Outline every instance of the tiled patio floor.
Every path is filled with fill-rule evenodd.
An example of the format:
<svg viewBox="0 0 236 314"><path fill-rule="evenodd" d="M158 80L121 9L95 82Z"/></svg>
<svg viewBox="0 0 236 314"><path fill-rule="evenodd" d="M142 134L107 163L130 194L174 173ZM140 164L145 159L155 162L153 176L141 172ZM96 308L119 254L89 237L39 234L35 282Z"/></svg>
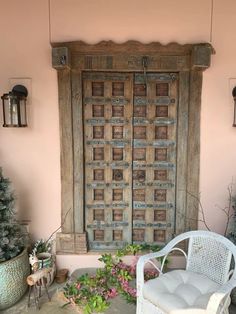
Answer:
<svg viewBox="0 0 236 314"><path fill-rule="evenodd" d="M44 294L40 300L40 311L36 310L32 299L31 303L31 307L27 308L27 294L16 304L12 307L6 310L0 312L2 314L36 314L34 313L43 314L72 314L79 313L73 307L69 306L62 308L61 307L64 303L62 299L58 297L58 293L62 290L63 284L59 284L53 283L49 290L50 296L52 296L51 302L48 302L46 295ZM116 297L115 299L111 300L111 305L109 309L104 313L109 314L135 314L135 306L128 304L120 297ZM94 273L95 270L90 268L91 269L81 269L76 271L72 274L72 278L75 278L85 273ZM236 314L236 306L231 306L230 310L230 314Z"/></svg>

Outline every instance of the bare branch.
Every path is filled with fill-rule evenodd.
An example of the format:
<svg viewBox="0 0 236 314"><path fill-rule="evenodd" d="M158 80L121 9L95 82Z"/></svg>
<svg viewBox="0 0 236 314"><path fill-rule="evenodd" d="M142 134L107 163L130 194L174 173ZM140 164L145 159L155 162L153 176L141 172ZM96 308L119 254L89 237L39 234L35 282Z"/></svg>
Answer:
<svg viewBox="0 0 236 314"><path fill-rule="evenodd" d="M227 187L228 193L228 206L224 209L221 210L226 214L227 219L226 222L226 224L224 234L224 236L227 236L230 222L231 219L233 214L231 214L232 208L233 195L232 197L233 189L233 182Z"/></svg>
<svg viewBox="0 0 236 314"><path fill-rule="evenodd" d="M228 194L228 205L222 208L220 206L216 205L216 207L222 211L226 216L226 224L224 234L224 236L227 236L229 227L230 221L234 215L234 213L232 213L232 209L234 209L233 192L233 190L234 182L232 181L227 188ZM205 215L205 212L199 196L197 196L190 192L186 190L186 193L191 196L191 197L197 201L198 206L194 205L195 207L201 215L203 217L196 219L187 217L181 213L176 212L179 214L184 218L188 220L200 222L202 222L208 231L212 231L211 230L207 223Z"/></svg>
<svg viewBox="0 0 236 314"><path fill-rule="evenodd" d="M197 196L188 191L186 191L186 193L196 200L199 206L199 208L198 209L202 216L202 219L195 219L195 221L202 222L205 226L208 231L210 231L210 229L206 221L205 214L203 207L203 206L199 197L200 196ZM195 207L196 209L196 206Z"/></svg>
<svg viewBox="0 0 236 314"><path fill-rule="evenodd" d="M46 242L46 244L47 244L56 232L60 230L63 226L66 220L66 218L71 209L70 207L69 209L66 213L62 222L60 226L54 231L53 232L49 237Z"/></svg>

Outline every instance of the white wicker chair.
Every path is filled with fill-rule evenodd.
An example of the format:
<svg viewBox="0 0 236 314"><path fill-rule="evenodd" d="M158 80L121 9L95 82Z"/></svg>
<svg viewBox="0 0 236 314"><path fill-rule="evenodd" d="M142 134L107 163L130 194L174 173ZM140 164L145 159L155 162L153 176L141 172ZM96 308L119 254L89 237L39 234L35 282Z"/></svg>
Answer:
<svg viewBox="0 0 236 314"><path fill-rule="evenodd" d="M145 255L140 258L137 265L137 309L136 314L228 314L228 308L230 304L230 292L236 285L236 268L230 271L232 256L236 262L236 246L226 238L216 233L205 231L192 231L181 234L169 242L161 251ZM162 274L163 266L167 255L175 250L177 250L183 253L186 259L186 270L175 270ZM144 268L146 263L150 263L157 268L160 274L157 278L144 282ZM182 249L175 247L180 241L188 240L188 255ZM164 257L160 270L152 260L158 257Z"/></svg>

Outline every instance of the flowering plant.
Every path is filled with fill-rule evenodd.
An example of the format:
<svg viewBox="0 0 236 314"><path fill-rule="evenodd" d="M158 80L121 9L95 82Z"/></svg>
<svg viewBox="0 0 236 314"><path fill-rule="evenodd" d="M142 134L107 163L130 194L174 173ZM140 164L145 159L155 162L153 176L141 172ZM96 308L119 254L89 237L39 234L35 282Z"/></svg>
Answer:
<svg viewBox="0 0 236 314"><path fill-rule="evenodd" d="M128 303L136 304L136 290L133 286L136 275L136 266L137 260L134 260L131 265L127 265L122 261L122 257L128 254L136 255L139 252L146 250L153 250L157 251L161 248L157 246L141 245L128 245L123 249L117 251L114 257L110 254L104 254L98 259L105 264L105 267L97 270L95 276L90 276L87 274L81 276L74 282L68 282L64 288L64 294L68 301L65 305L70 304L78 305L82 309L84 314L90 314L96 312L102 312L109 307L109 299L113 298L119 294L125 298ZM158 275L156 269L146 269L144 275L145 281L154 278Z"/></svg>

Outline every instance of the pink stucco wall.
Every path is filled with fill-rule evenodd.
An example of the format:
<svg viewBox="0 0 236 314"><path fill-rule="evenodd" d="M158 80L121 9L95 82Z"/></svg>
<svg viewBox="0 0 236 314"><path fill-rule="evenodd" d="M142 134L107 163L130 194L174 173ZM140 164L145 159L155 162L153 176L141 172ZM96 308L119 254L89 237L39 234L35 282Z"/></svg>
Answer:
<svg viewBox="0 0 236 314"><path fill-rule="evenodd" d="M17 205L21 217L31 220L30 228L34 238L47 237L60 223L60 161L59 132L56 72L51 68L51 56L50 37L53 42L63 41L82 40L92 43L110 39L120 43L133 38L142 42L159 41L164 44L173 41L181 43L211 42L217 53L212 58L212 66L204 74L202 101L201 138L201 165L200 184L201 198L208 222L212 230L222 232L224 228L224 215L217 205L224 207L227 202L227 187L236 173L236 128L232 128L233 103L230 96L229 79L236 78L236 32L236 0L214 0L212 32L211 37L211 0L164 0L118 0L50 0L51 13L50 26L49 28L49 0L0 0L1 17L0 22L0 95L8 90L8 79L15 77L32 78L32 99L29 109L30 127L23 129L12 129L0 128L0 165L11 179L18 198ZM92 254L84 257L58 256L59 265L74 268L84 264L92 266L96 260Z"/></svg>

